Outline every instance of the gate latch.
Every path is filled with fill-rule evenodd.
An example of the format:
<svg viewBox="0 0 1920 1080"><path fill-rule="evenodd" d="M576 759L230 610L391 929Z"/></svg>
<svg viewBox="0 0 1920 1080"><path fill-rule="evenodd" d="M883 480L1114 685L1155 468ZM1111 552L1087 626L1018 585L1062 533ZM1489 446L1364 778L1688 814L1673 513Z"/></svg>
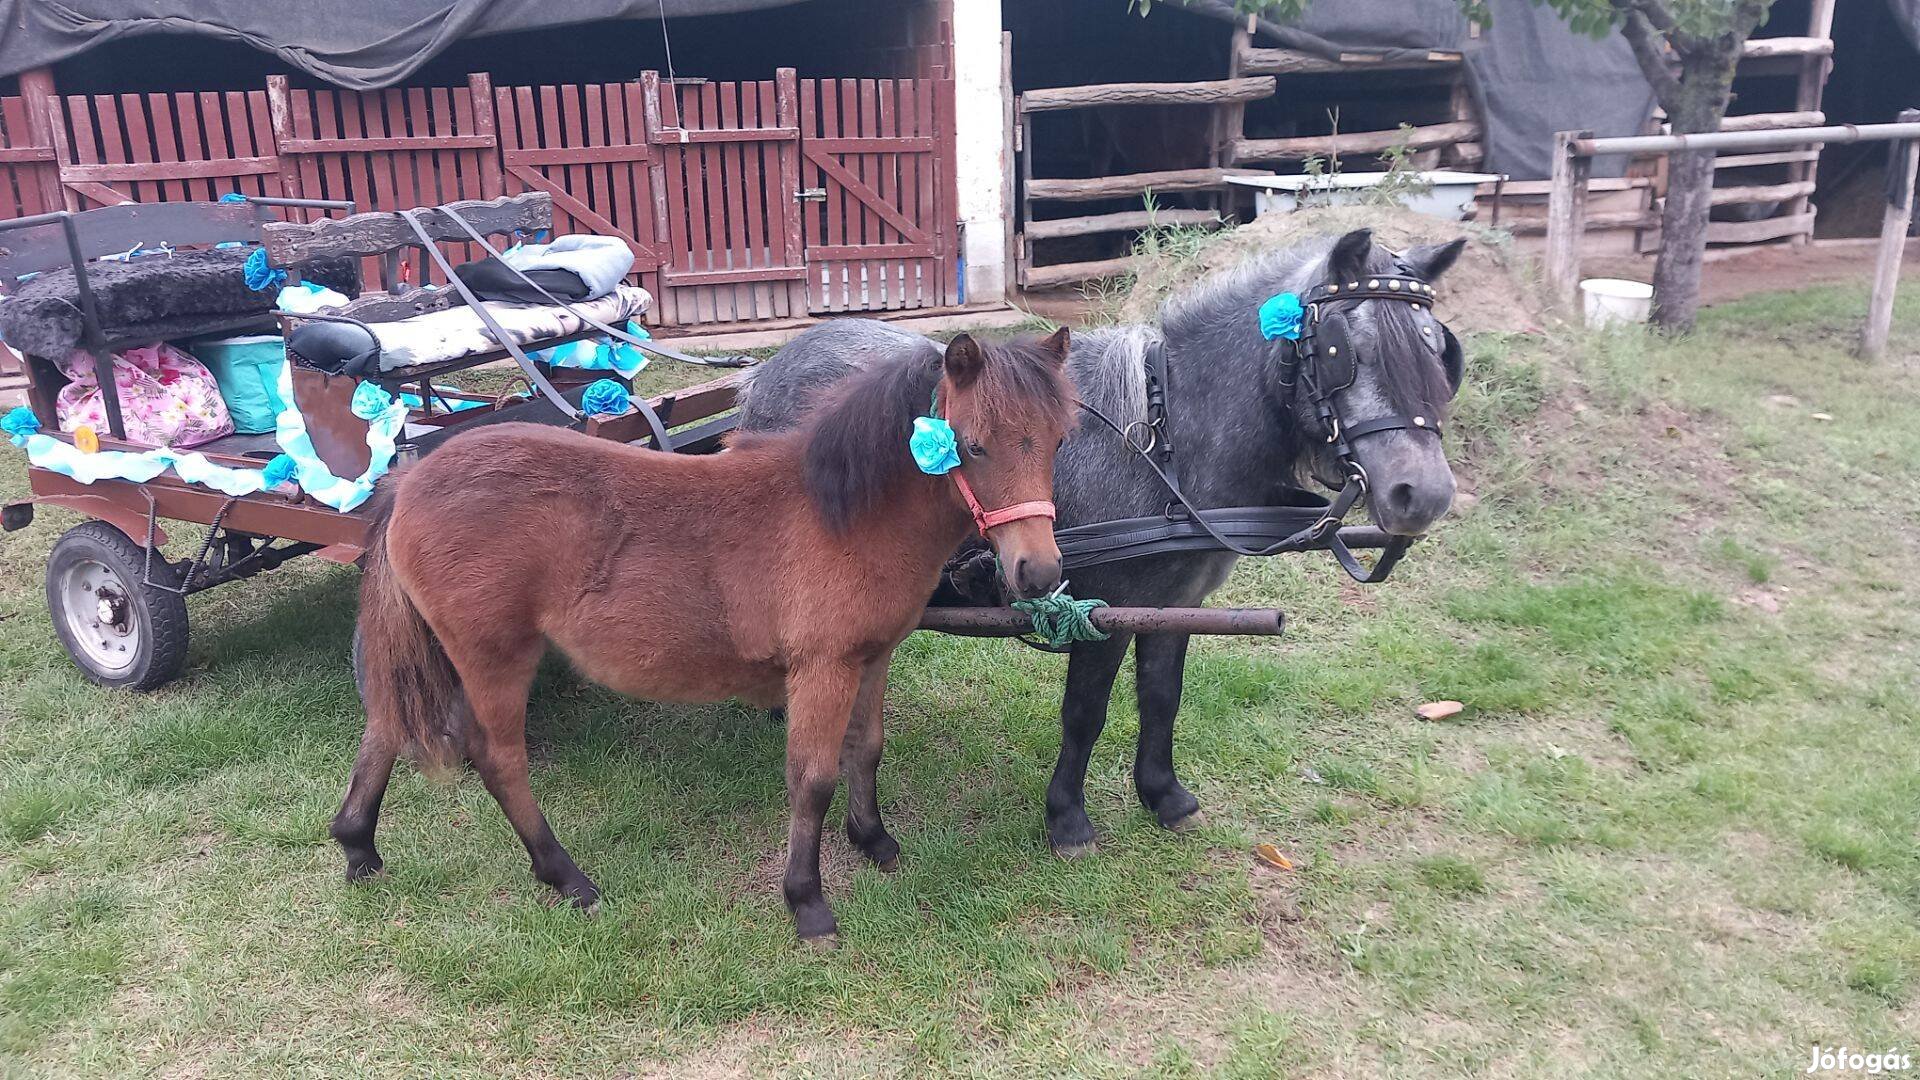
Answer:
<svg viewBox="0 0 1920 1080"><path fill-rule="evenodd" d="M802 189L794 194L796 201L805 201L824 202L827 198L827 190L823 187Z"/></svg>

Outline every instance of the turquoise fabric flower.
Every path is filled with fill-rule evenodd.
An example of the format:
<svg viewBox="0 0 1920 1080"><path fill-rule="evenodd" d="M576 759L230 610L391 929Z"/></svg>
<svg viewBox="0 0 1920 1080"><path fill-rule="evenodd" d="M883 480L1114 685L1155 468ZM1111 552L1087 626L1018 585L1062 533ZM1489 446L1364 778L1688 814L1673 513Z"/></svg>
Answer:
<svg viewBox="0 0 1920 1080"><path fill-rule="evenodd" d="M248 198L243 194L236 192L229 192L221 196L218 201L224 204L240 204L248 202Z"/></svg>
<svg viewBox="0 0 1920 1080"><path fill-rule="evenodd" d="M393 403L393 396L375 383L362 381L356 389L351 400L350 407L354 415L364 420L371 421L383 414Z"/></svg>
<svg viewBox="0 0 1920 1080"><path fill-rule="evenodd" d="M1305 314L1299 295L1291 292L1282 292L1271 297L1259 307L1259 321L1262 334L1268 340L1282 339L1297 340L1300 336Z"/></svg>
<svg viewBox="0 0 1920 1080"><path fill-rule="evenodd" d="M8 412L0 421L0 430L4 432L16 447L25 445L27 438L40 430L40 424L37 417L31 408L20 406Z"/></svg>
<svg viewBox="0 0 1920 1080"><path fill-rule="evenodd" d="M243 273L246 284L252 291L263 291L283 285L288 276L286 270L269 267L264 248L255 248L245 262Z"/></svg>
<svg viewBox="0 0 1920 1080"><path fill-rule="evenodd" d="M267 487L274 487L293 478L296 474L297 466L296 460L289 455L282 453L271 459L262 471L264 481Z"/></svg>
<svg viewBox="0 0 1920 1080"><path fill-rule="evenodd" d="M628 393L618 382L608 379L601 379L589 385L581 400L582 411L590 415L623 415L630 409L630 399Z"/></svg>
<svg viewBox="0 0 1920 1080"><path fill-rule="evenodd" d="M929 475L943 475L960 465L955 432L943 418L923 416L914 420L909 446L917 468Z"/></svg>

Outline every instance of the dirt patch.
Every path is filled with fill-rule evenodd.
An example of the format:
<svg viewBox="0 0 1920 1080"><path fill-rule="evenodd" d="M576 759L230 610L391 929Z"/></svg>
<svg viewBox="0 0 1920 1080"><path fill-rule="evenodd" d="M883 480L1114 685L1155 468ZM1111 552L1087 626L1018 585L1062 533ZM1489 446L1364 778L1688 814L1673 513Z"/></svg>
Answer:
<svg viewBox="0 0 1920 1080"><path fill-rule="evenodd" d="M1258 254L1290 247L1315 237L1372 227L1378 242L1395 251L1420 244L1443 243L1466 234L1471 243L1454 267L1437 283L1440 315L1456 333L1488 331L1528 331L1540 329L1546 320L1531 266L1514 251L1510 237L1482 227L1446 221L1397 207L1335 207L1260 217L1235 229L1220 232L1191 251L1178 255L1144 255L1135 260L1136 285L1112 313L1121 322L1153 322L1162 302L1194 282L1232 268Z"/></svg>

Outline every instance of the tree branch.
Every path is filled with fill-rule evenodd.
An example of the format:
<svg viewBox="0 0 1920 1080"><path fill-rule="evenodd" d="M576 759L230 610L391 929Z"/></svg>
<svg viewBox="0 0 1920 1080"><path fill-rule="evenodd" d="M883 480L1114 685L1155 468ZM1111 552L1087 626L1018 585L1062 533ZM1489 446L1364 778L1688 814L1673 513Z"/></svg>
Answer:
<svg viewBox="0 0 1920 1080"><path fill-rule="evenodd" d="M1625 20L1622 30L1643 72L1663 107L1672 110L1681 90L1680 81L1674 74L1667 58L1664 39L1643 12L1635 7L1625 10ZM1616 6L1621 6L1624 0L1614 0Z"/></svg>

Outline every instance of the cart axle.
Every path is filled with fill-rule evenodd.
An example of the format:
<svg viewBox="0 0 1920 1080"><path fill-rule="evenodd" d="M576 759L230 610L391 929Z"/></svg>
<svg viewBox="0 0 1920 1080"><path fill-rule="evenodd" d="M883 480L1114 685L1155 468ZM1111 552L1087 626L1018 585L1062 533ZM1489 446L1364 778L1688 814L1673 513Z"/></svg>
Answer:
<svg viewBox="0 0 1920 1080"><path fill-rule="evenodd" d="M1194 635L1277 636L1284 632L1285 614L1277 609L1243 608L1180 608L1102 607L1090 611L1090 620L1095 628L1108 633L1168 633ZM917 628L958 635L996 637L1017 636L1033 632L1032 617L1009 607L934 607L925 610Z"/></svg>

